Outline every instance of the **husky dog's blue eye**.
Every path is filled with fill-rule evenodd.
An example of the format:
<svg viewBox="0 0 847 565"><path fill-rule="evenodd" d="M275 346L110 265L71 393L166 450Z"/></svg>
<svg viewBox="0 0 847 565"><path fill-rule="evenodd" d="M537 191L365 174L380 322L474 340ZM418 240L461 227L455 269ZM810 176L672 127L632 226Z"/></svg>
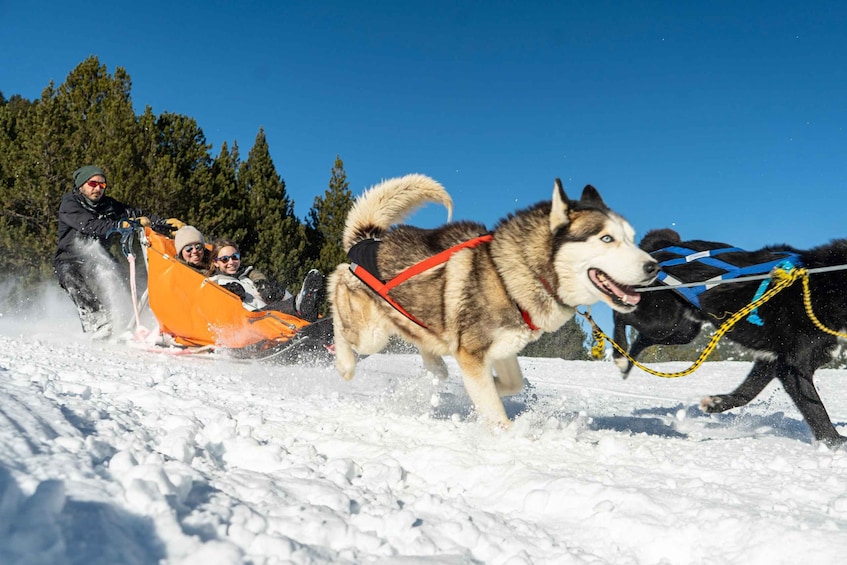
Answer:
<svg viewBox="0 0 847 565"><path fill-rule="evenodd" d="M614 241L614 238L610 235L606 234L608 235L605 235L600 238L602 242L606 243L610 243Z"/></svg>

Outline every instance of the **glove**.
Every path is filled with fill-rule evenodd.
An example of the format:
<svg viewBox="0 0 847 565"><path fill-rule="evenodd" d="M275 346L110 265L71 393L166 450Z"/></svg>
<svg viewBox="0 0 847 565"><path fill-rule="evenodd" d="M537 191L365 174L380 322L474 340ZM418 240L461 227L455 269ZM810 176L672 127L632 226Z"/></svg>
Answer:
<svg viewBox="0 0 847 565"><path fill-rule="evenodd" d="M237 295L243 301L246 297L246 292L241 284L235 282L232 282L221 285L224 288Z"/></svg>
<svg viewBox="0 0 847 565"><path fill-rule="evenodd" d="M160 218L152 225L152 229L164 235L169 235L185 225L185 223L180 220L175 218L165 219Z"/></svg>
<svg viewBox="0 0 847 565"><path fill-rule="evenodd" d="M135 221L139 223L142 227L150 227L151 225L151 220L146 216L139 216L141 217L131 218L130 217L130 221Z"/></svg>

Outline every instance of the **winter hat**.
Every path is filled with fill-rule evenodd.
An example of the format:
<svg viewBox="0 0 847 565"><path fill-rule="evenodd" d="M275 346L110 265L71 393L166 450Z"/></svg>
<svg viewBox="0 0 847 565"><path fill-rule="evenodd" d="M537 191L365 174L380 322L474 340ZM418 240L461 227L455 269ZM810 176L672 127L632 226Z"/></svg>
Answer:
<svg viewBox="0 0 847 565"><path fill-rule="evenodd" d="M93 165L87 165L78 169L73 173L74 185L75 189L81 186L93 176L100 175L105 179L106 175L104 171L98 167Z"/></svg>
<svg viewBox="0 0 847 565"><path fill-rule="evenodd" d="M187 245L195 243L200 243L205 245L205 241L201 232L194 227L189 225L185 225L176 231L174 237L175 247L177 254L181 253L182 249Z"/></svg>

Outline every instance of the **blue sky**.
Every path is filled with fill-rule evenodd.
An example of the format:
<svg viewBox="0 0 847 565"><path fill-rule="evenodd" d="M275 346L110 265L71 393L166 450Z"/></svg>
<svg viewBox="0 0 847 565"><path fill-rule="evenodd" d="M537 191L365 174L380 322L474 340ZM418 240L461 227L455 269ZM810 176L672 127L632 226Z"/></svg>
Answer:
<svg viewBox="0 0 847 565"><path fill-rule="evenodd" d="M551 197L554 177L562 178L569 195L576 198L585 184L594 184L610 206L629 219L640 235L654 227L675 226L685 238L716 239L751 249L775 242L809 248L843 235L847 186L847 2L678 2L674 1L588 2L385 2L160 1L75 3L46 0L32 4L2 0L0 4L0 92L35 99L51 79L61 84L76 65L93 53L112 72L119 65L131 75L134 108L181 113L195 118L217 154L221 143L237 141L245 158L260 127L265 129L273 159L302 218L327 185L335 154L341 155L354 194L386 178L413 172L425 173L442 182L455 199L456 219L472 219L491 225L511 211ZM444 219L441 211L429 210L415 217L416 223L433 226Z"/></svg>

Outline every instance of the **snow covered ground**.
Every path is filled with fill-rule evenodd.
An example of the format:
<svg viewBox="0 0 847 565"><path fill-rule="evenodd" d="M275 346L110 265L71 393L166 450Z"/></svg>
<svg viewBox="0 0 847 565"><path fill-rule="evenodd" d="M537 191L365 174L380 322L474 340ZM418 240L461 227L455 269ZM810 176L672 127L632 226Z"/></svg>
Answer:
<svg viewBox="0 0 847 565"><path fill-rule="evenodd" d="M505 403L515 425L509 432L492 432L475 421L452 359L450 380L433 384L415 355L377 355L363 361L353 382L344 382L331 367L284 367L205 356L174 356L112 343L91 343L81 333L67 297L56 296L26 313L0 316L0 563L7 564L358 564L716 564L843 563L847 554L847 451L830 451L813 443L810 432L782 390L773 384L748 407L712 417L696 408L702 395L730 391L746 374L748 363L708 363L690 377L666 380L637 372L624 382L610 362L570 362L548 359L521 359L530 388ZM841 432L847 434L847 371L824 370L816 378L821 394Z"/></svg>

